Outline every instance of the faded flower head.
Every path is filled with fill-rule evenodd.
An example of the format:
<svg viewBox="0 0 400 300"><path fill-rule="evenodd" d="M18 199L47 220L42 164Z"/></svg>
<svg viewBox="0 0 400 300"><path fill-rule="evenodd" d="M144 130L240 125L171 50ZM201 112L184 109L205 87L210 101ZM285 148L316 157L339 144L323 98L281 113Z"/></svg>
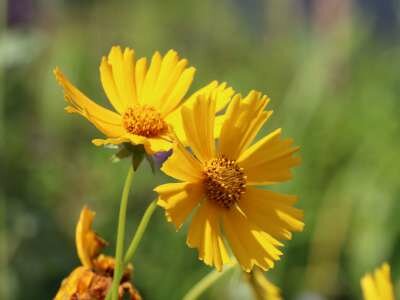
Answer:
<svg viewBox="0 0 400 300"><path fill-rule="evenodd" d="M108 291L111 287L115 264L114 258L100 254L101 249L106 246L106 242L91 229L95 213L84 207L81 212L79 220L76 229L76 244L78 255L82 265L74 269L70 275L62 282L61 286L54 299L59 300L104 300ZM141 297L130 281L133 266L129 265L124 271L119 288L119 298L123 299L124 295L129 297L132 300L141 300Z"/></svg>

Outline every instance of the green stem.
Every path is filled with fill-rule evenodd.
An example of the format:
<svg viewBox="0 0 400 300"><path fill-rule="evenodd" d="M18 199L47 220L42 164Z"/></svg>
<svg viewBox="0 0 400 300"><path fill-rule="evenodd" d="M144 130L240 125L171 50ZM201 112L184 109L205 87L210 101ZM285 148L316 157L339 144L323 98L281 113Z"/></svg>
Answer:
<svg viewBox="0 0 400 300"><path fill-rule="evenodd" d="M124 264L128 264L133 258L137 248L142 238L150 220L157 206L157 199L153 200L147 208L141 220L132 240L126 253L124 260Z"/></svg>
<svg viewBox="0 0 400 300"><path fill-rule="evenodd" d="M211 272L204 277L196 284L189 290L183 298L183 300L193 300L197 299L200 295L212 285L225 274L230 270L237 265L237 264L236 260L235 262L227 266L221 271L217 271L215 270Z"/></svg>
<svg viewBox="0 0 400 300"><path fill-rule="evenodd" d="M123 189L120 205L118 224L116 245L115 264L114 276L111 288L111 293L109 292L106 299L110 299L110 293L112 300L118 300L118 296L119 282L123 272L123 263L124 241L125 235L126 215L128 200L129 192L131 188L134 171L131 165L130 167L125 181Z"/></svg>

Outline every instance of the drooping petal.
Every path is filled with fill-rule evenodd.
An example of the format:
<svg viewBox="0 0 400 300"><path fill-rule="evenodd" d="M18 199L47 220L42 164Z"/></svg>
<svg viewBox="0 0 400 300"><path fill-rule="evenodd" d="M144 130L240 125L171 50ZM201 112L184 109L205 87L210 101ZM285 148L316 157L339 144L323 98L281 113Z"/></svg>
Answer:
<svg viewBox="0 0 400 300"><path fill-rule="evenodd" d="M380 268L376 269L373 274L366 274L361 280L361 284L363 295L365 300L395 300L393 285L391 280L390 271L390 266L385 262Z"/></svg>
<svg viewBox="0 0 400 300"><path fill-rule="evenodd" d="M199 259L209 266L213 266L220 271L223 265L230 262L230 259L224 242L222 238L220 226L220 209L210 202L206 200L201 205L193 218L188 234L187 243L189 247L198 249Z"/></svg>
<svg viewBox="0 0 400 300"><path fill-rule="evenodd" d="M172 183L161 185L154 189L158 194L158 204L165 209L165 213L169 222L172 222L178 230L191 212L198 204L200 200L204 197L204 193L202 184L196 183L192 183L184 182L182 183Z"/></svg>
<svg viewBox="0 0 400 300"><path fill-rule="evenodd" d="M168 175L179 180L190 182L200 182L203 178L202 166L200 162L196 159L185 149L183 145L177 142L174 146L172 155L169 158L162 166L161 170Z"/></svg>
<svg viewBox="0 0 400 300"><path fill-rule="evenodd" d="M296 196L285 195L270 191L257 189L251 187L247 187L246 191L242 196L238 203L239 207L247 217L250 220L263 230L273 237L281 239L291 239L293 231L302 231L304 226L303 219L303 212L292 205L298 200Z"/></svg>
<svg viewBox="0 0 400 300"><path fill-rule="evenodd" d="M198 159L203 162L215 157L214 127L215 113L215 99L211 94L206 95L199 95L198 97L191 107L182 107L182 112L183 126L188 144Z"/></svg>
<svg viewBox="0 0 400 300"><path fill-rule="evenodd" d="M77 113L83 116L96 126L99 130L109 137L117 137L124 133L121 123L121 116L97 104L91 100L75 87L68 80L60 70L61 69L55 68L54 73L58 82L64 89L65 98L70 106L66 106L66 111L70 113Z"/></svg>
<svg viewBox="0 0 400 300"><path fill-rule="evenodd" d="M268 184L278 182L285 181L291 178L291 168L299 164L301 158L292 156L300 148L292 146L293 142L291 139L287 139L283 140L280 138L281 134L281 129L277 129L257 142L244 151L237 161L240 166L244 168L248 184Z"/></svg>
<svg viewBox="0 0 400 300"><path fill-rule="evenodd" d="M260 228L250 220L236 207L232 207L231 209L224 211L223 218L223 229L226 234L227 238L232 250L241 266L246 272L250 272L255 264L264 270L267 270L273 267L276 260L279 260L282 253L278 248L282 244Z"/></svg>
<svg viewBox="0 0 400 300"><path fill-rule="evenodd" d="M244 149L252 142L259 130L273 112L271 111L263 111L269 100L269 98L256 91L252 91L242 100L240 100L240 96L235 96L229 105L226 113L224 122L222 126L220 138L220 145L219 152L223 154L230 159L236 160Z"/></svg>
<svg viewBox="0 0 400 300"><path fill-rule="evenodd" d="M76 228L76 242L77 252L80 260L83 266L88 267L93 267L93 259L98 255L101 250L107 243L93 231L91 227L95 216L95 212L91 211L85 206L82 210Z"/></svg>

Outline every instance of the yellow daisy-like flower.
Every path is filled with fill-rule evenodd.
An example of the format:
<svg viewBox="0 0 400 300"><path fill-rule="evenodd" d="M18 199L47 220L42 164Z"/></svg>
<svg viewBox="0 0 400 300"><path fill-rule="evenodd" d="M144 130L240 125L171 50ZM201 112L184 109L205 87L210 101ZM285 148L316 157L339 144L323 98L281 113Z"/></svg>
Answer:
<svg viewBox="0 0 400 300"><path fill-rule="evenodd" d="M116 113L99 105L92 101L73 85L57 67L54 71L57 80L63 88L68 105L66 111L72 113L78 113L86 118L98 128L107 138L93 140L95 145L130 143L135 145L143 144L147 152L151 153L168 150L172 147L170 133L172 126L179 136L180 132L180 123L179 110L182 104L182 100L190 87L195 73L195 68L187 67L188 61L184 59L180 59L176 51L170 49L163 58L157 51L153 56L148 68L146 58L135 59L135 52L127 47L123 52L120 47L114 46L107 57L103 57L100 66L100 75L103 88L108 99L116 111ZM220 109L224 108L233 93L232 89L223 84L214 81L192 95L188 100L192 101L198 94L217 89L222 92L218 104Z"/></svg>
<svg viewBox="0 0 400 300"><path fill-rule="evenodd" d="M361 284L363 295L365 300L395 300L393 285L391 280L390 271L390 266L385 262L380 268L376 269L373 274L366 274L361 280Z"/></svg>
<svg viewBox="0 0 400 300"><path fill-rule="evenodd" d="M107 293L111 287L115 264L114 258L100 254L101 249L106 245L106 242L94 232L91 228L95 215L95 213L84 207L81 212L79 220L76 229L76 244L78 255L82 265L74 269L68 277L64 279L59 290L53 300L73 300L77 299L104 300ZM119 299L125 299L123 295L127 295L132 300L142 300L139 294L130 281L132 271L132 267L130 264L125 270L119 288Z"/></svg>
<svg viewBox="0 0 400 300"><path fill-rule="evenodd" d="M183 126L187 141L193 153L188 152L180 142L176 143L171 157L164 163L162 170L168 175L182 181L177 183L170 183L159 186L155 189L159 196L158 204L165 209L167 218L178 230L191 212L196 209L189 230L187 240L189 247L197 248L201 260L208 265L214 266L219 270L230 261L221 229L221 225L232 250L243 269L249 272L255 264L264 270L270 269L282 254L278 247L283 246L279 239L290 239L293 231L301 231L304 225L302 221L303 215L302 211L293 207L297 197L256 188L257 185L273 184L291 179L291 167L298 165L301 159L292 155L300 148L294 147L292 139L281 139L281 129L277 129L252 145L255 136L273 112L264 110L269 100L258 92L252 91L242 100L238 94L232 99L223 118L220 138L217 146L214 140L215 108L218 91L204 95L200 95L191 107L183 107L182 112Z"/></svg>

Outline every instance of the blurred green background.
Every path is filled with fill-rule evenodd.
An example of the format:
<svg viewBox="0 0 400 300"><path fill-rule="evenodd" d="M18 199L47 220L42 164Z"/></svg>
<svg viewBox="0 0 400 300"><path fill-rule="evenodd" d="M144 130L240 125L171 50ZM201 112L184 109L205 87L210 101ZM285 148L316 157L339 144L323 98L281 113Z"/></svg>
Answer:
<svg viewBox="0 0 400 300"><path fill-rule="evenodd" d="M242 94L257 88L273 98L269 106L276 111L264 130L269 131L281 126L301 147L302 165L296 170L294 180L280 186L279 190L300 195L299 207L305 210L306 229L288 242L282 260L266 276L281 288L285 299L361 299L359 278L386 260L391 263L393 279L400 279L400 118L400 6L398 1L353 1L349 0L311 1L290 0L252 1L231 0L217 1L89 1L1 0L0 79L0 299L52 299L61 281L79 262L75 251L74 238L75 225L81 208L85 203L96 211L95 229L110 243L108 254L113 252L120 194L129 162L111 163L112 150L94 147L89 140L101 134L81 117L65 114L62 93L51 72L57 65L91 98L106 105L106 98L101 88L98 71L99 60L114 45L130 46L141 56L149 56L156 50L164 52L173 47L198 69L192 91L214 79L226 81ZM158 209L135 258L134 282L145 299L180 299L191 286L210 270L196 259L196 252L185 245L187 226L177 234ZM162 174L152 175L148 165L144 163L136 177L128 214L128 233L132 233L147 204L154 198L153 187L167 179ZM240 279L240 272L227 276L206 293L201 299L251 299L250 289Z"/></svg>

